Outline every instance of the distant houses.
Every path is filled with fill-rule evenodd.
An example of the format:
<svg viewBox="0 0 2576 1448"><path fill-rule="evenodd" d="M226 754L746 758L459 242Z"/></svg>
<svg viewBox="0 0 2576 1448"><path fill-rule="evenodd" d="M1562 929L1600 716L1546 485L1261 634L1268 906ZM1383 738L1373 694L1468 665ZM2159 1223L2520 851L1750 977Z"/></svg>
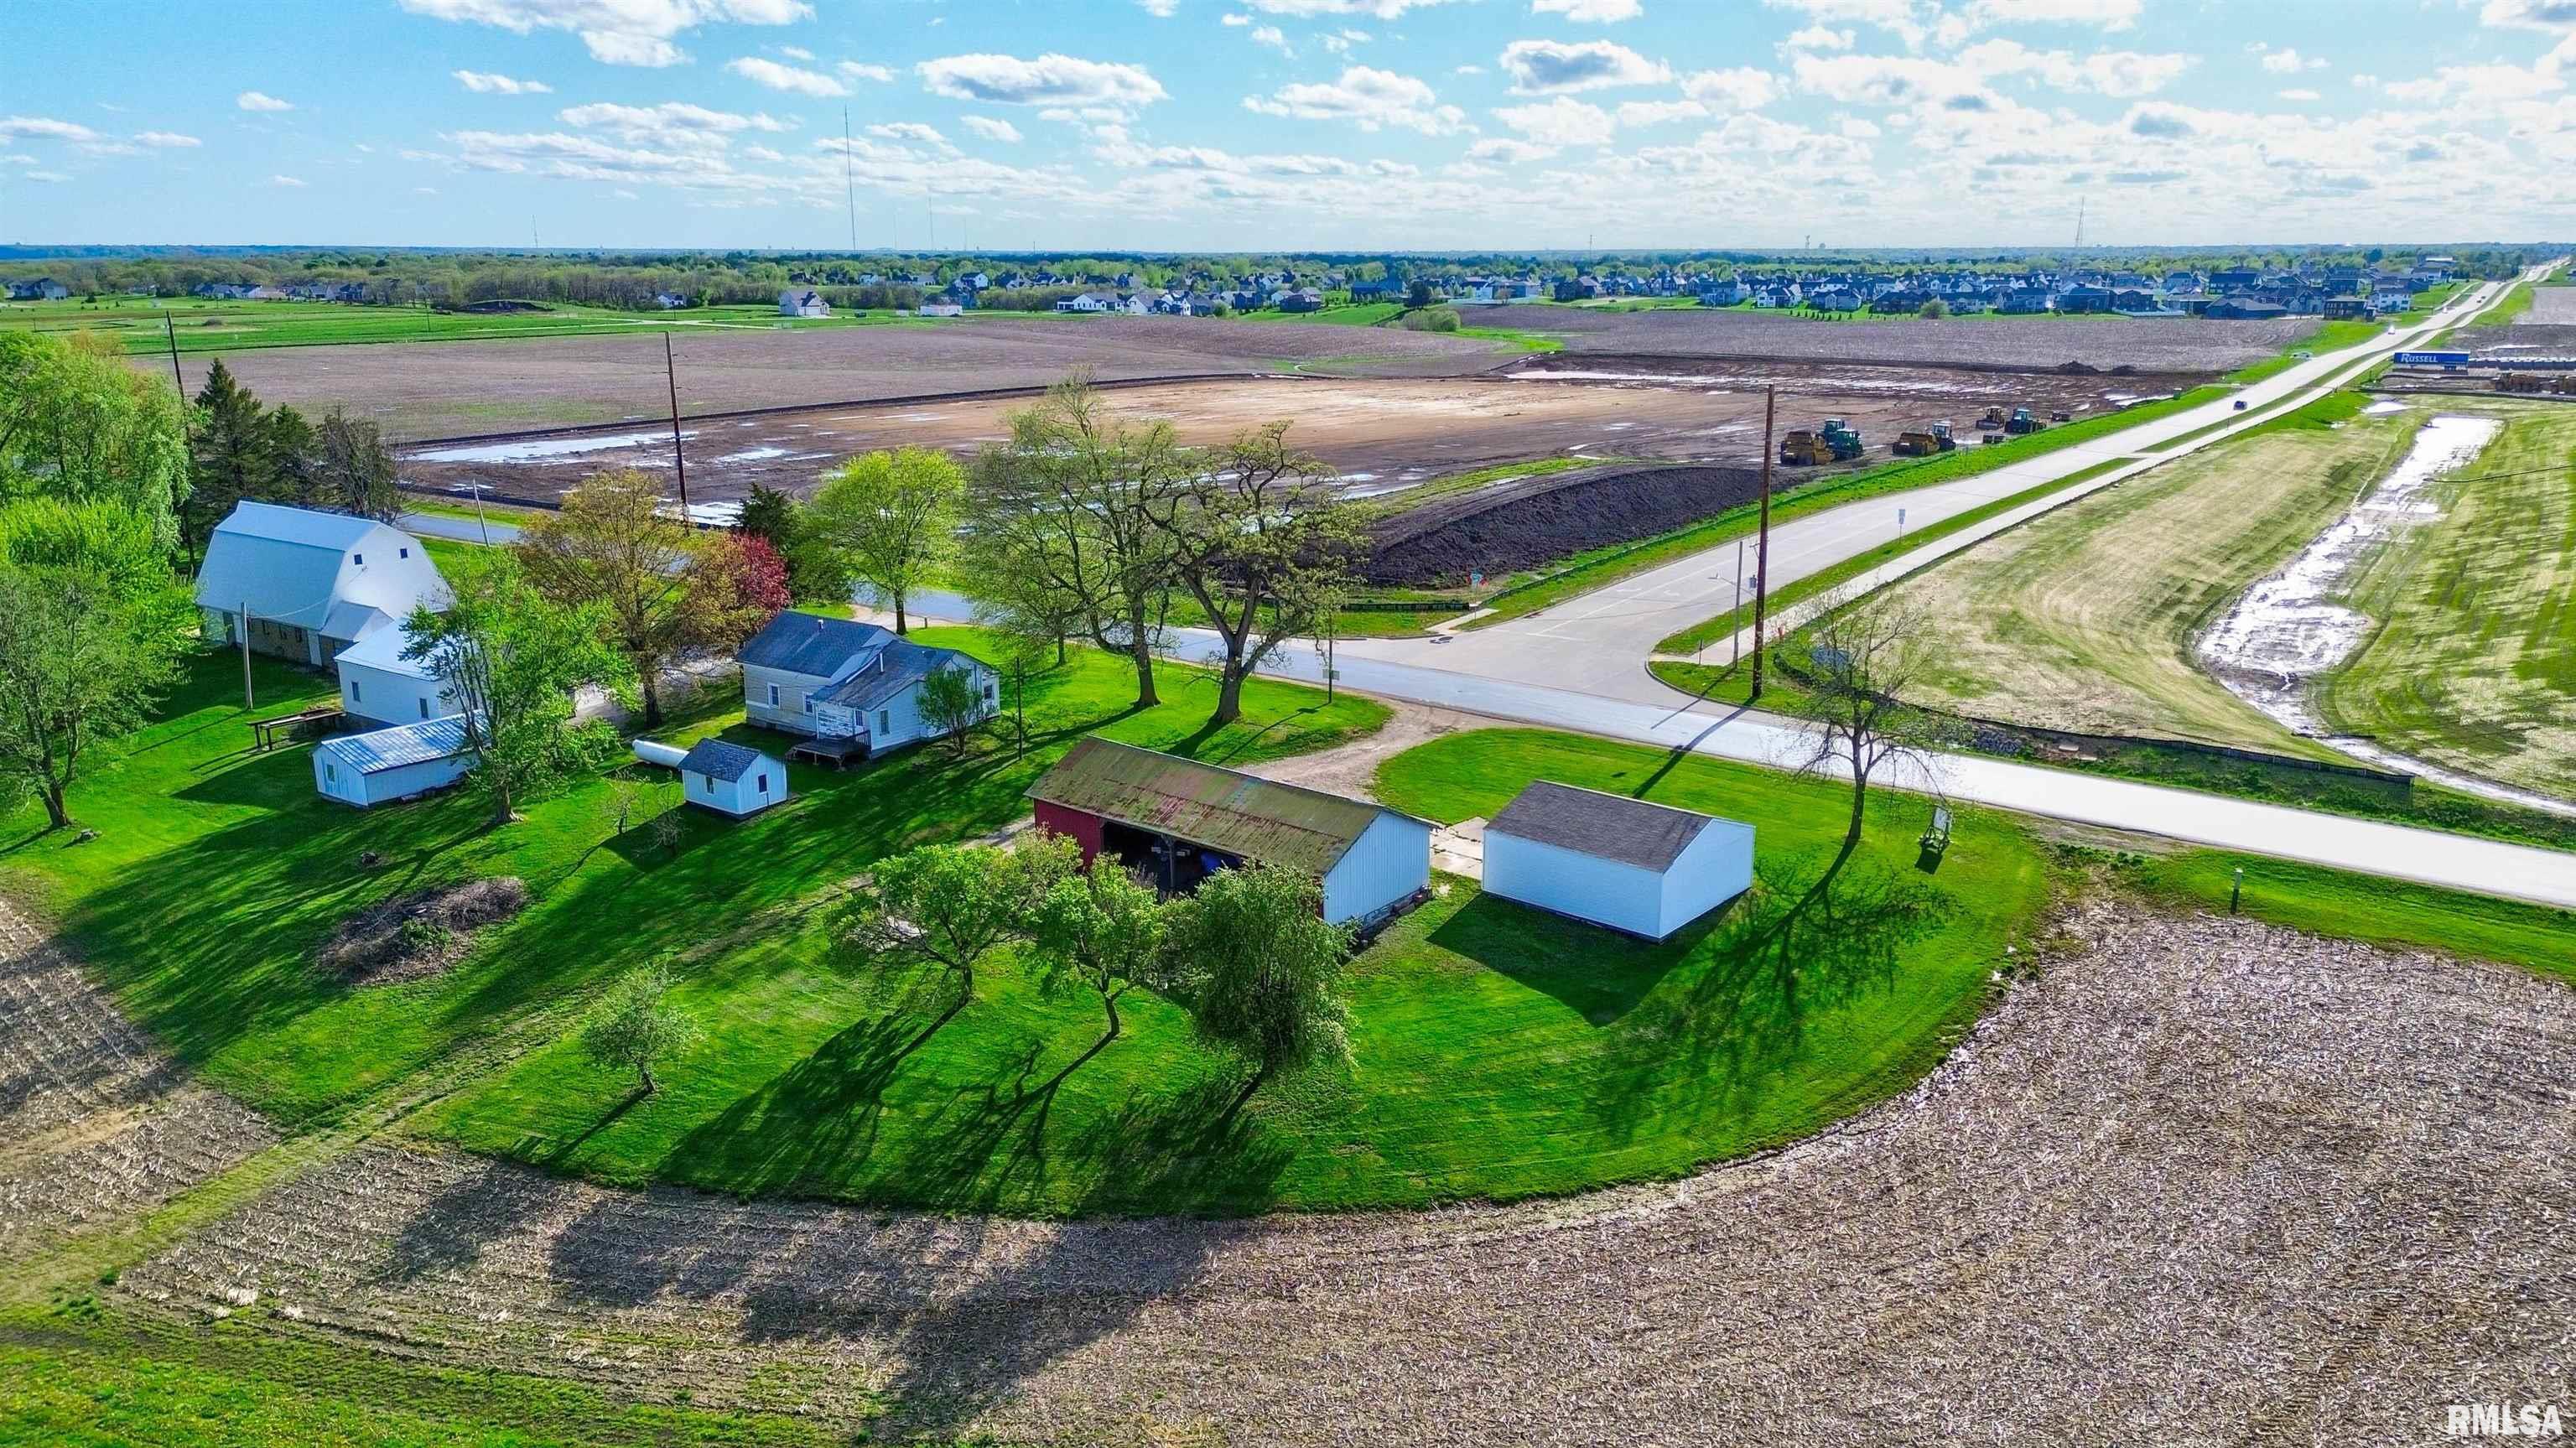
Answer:
<svg viewBox="0 0 2576 1448"><path fill-rule="evenodd" d="M69 289L52 278L46 277L24 282L14 281L7 284L7 295L10 300L42 301L67 299L70 295Z"/></svg>
<svg viewBox="0 0 2576 1448"><path fill-rule="evenodd" d="M807 288L782 291L779 297L779 314L786 317L807 318L826 318L832 315L831 307L818 291Z"/></svg>

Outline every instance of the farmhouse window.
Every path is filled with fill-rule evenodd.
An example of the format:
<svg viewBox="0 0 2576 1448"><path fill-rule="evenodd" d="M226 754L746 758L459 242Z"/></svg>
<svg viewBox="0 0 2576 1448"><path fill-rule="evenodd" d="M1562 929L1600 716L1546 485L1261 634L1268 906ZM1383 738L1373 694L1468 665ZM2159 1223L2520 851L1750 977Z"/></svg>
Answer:
<svg viewBox="0 0 2576 1448"><path fill-rule="evenodd" d="M776 707L779 702L779 687L773 683L767 686L767 700L770 707Z"/></svg>
<svg viewBox="0 0 2576 1448"><path fill-rule="evenodd" d="M348 682L350 700L354 703L362 702L362 694L360 681L353 676Z"/></svg>
<svg viewBox="0 0 2576 1448"><path fill-rule="evenodd" d="M890 733L890 711L880 709L877 716L877 732L881 734Z"/></svg>
<svg viewBox="0 0 2576 1448"><path fill-rule="evenodd" d="M814 698L810 691L801 696L803 713L810 716L815 712Z"/></svg>
<svg viewBox="0 0 2576 1448"><path fill-rule="evenodd" d="M429 716L429 703L425 698L417 701L420 718L426 720Z"/></svg>
<svg viewBox="0 0 2576 1448"><path fill-rule="evenodd" d="M365 563L363 553L359 554L353 554L353 561L356 566L363 567Z"/></svg>
<svg viewBox="0 0 2576 1448"><path fill-rule="evenodd" d="M768 777L765 772L756 776L756 792L766 794L769 788Z"/></svg>

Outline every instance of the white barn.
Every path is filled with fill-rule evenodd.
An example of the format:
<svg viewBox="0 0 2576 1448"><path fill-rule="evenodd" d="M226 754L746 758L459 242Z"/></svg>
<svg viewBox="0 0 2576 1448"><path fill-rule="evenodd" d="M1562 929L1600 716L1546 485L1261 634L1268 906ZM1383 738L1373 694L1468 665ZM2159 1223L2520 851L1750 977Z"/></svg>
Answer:
<svg viewBox="0 0 2576 1448"><path fill-rule="evenodd" d="M1367 801L1273 781L1092 736L1081 740L1028 791L1038 828L1076 840L1087 867L1104 853L1171 894L1185 892L1211 874L1252 860L1298 870L1320 881L1322 914L1329 922L1370 925L1389 917L1428 886L1431 823Z"/></svg>
<svg viewBox="0 0 2576 1448"><path fill-rule="evenodd" d="M235 645L247 634L250 650L318 668L333 663L343 650L383 629L394 629L418 605L443 610L452 598L447 586L417 538L369 518L245 500L212 532L200 570L196 598L209 635Z"/></svg>
<svg viewBox="0 0 2576 1448"><path fill-rule="evenodd" d="M451 690L422 662L402 658L408 637L398 620L395 626L375 629L362 639L339 652L335 660L343 711L357 718L387 725L432 721L458 712Z"/></svg>
<svg viewBox="0 0 2576 1448"><path fill-rule="evenodd" d="M1484 892L1652 940L1662 940L1750 887L1755 833L1750 825L1635 799L1547 781L1532 783L1484 827Z"/></svg>
<svg viewBox="0 0 2576 1448"><path fill-rule="evenodd" d="M998 673L989 665L957 650L921 646L876 625L789 610L781 613L740 648L747 718L758 725L812 738L820 746L799 748L836 757L886 751L931 737L933 730L920 709L920 686L935 671L965 669L985 718L998 710Z"/></svg>
<svg viewBox="0 0 2576 1448"><path fill-rule="evenodd" d="M312 751L316 790L324 797L361 808L415 798L453 784L471 770L477 759L467 743L464 716L452 716L324 740Z"/></svg>
<svg viewBox="0 0 2576 1448"><path fill-rule="evenodd" d="M758 750L712 738L697 742L678 763L685 801L739 819L784 801L789 797L786 763Z"/></svg>

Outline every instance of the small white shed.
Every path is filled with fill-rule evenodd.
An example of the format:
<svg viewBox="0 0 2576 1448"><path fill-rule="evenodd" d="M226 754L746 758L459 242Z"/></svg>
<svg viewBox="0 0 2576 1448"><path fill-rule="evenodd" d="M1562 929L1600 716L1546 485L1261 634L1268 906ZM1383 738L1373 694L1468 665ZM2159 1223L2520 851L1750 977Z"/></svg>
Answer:
<svg viewBox="0 0 2576 1448"><path fill-rule="evenodd" d="M371 630L357 642L339 651L334 661L340 682L342 708L350 715L390 726L438 719L458 712L449 689L424 662L403 659L408 637L400 622Z"/></svg>
<svg viewBox="0 0 2576 1448"><path fill-rule="evenodd" d="M316 791L325 797L362 808L414 798L451 785L472 769L476 759L468 744L463 715L452 716L323 740L313 750Z"/></svg>
<svg viewBox="0 0 2576 1448"><path fill-rule="evenodd" d="M785 762L758 750L712 738L697 742L678 763L686 801L739 819L784 801L789 797Z"/></svg>
<svg viewBox="0 0 2576 1448"><path fill-rule="evenodd" d="M1662 940L1751 886L1755 830L1748 824L1555 782L1538 781L1528 786L1484 828L1484 892L1652 940Z"/></svg>

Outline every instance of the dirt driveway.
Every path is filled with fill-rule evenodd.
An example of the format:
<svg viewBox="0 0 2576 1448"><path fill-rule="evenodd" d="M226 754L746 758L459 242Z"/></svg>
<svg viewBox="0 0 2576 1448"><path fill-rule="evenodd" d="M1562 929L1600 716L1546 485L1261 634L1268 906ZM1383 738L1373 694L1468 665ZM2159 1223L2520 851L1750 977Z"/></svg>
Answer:
<svg viewBox="0 0 2576 1448"><path fill-rule="evenodd" d="M870 1432L1073 1442L1252 1445L1825 1443L2368 1444L2438 1440L2448 1402L2563 1400L2576 1332L2576 996L2525 973L2322 942L2243 922L2098 907L2071 923L2068 950L2006 998L1918 1090L1823 1138L1678 1182L1498 1208L1230 1222L1158 1220L1058 1224L931 1217L588 1186L451 1153L378 1144L341 1155L123 1274L109 1297L126 1310L334 1340L376 1351L569 1377L648 1398L790 1409L853 1425L889 1400Z"/></svg>

